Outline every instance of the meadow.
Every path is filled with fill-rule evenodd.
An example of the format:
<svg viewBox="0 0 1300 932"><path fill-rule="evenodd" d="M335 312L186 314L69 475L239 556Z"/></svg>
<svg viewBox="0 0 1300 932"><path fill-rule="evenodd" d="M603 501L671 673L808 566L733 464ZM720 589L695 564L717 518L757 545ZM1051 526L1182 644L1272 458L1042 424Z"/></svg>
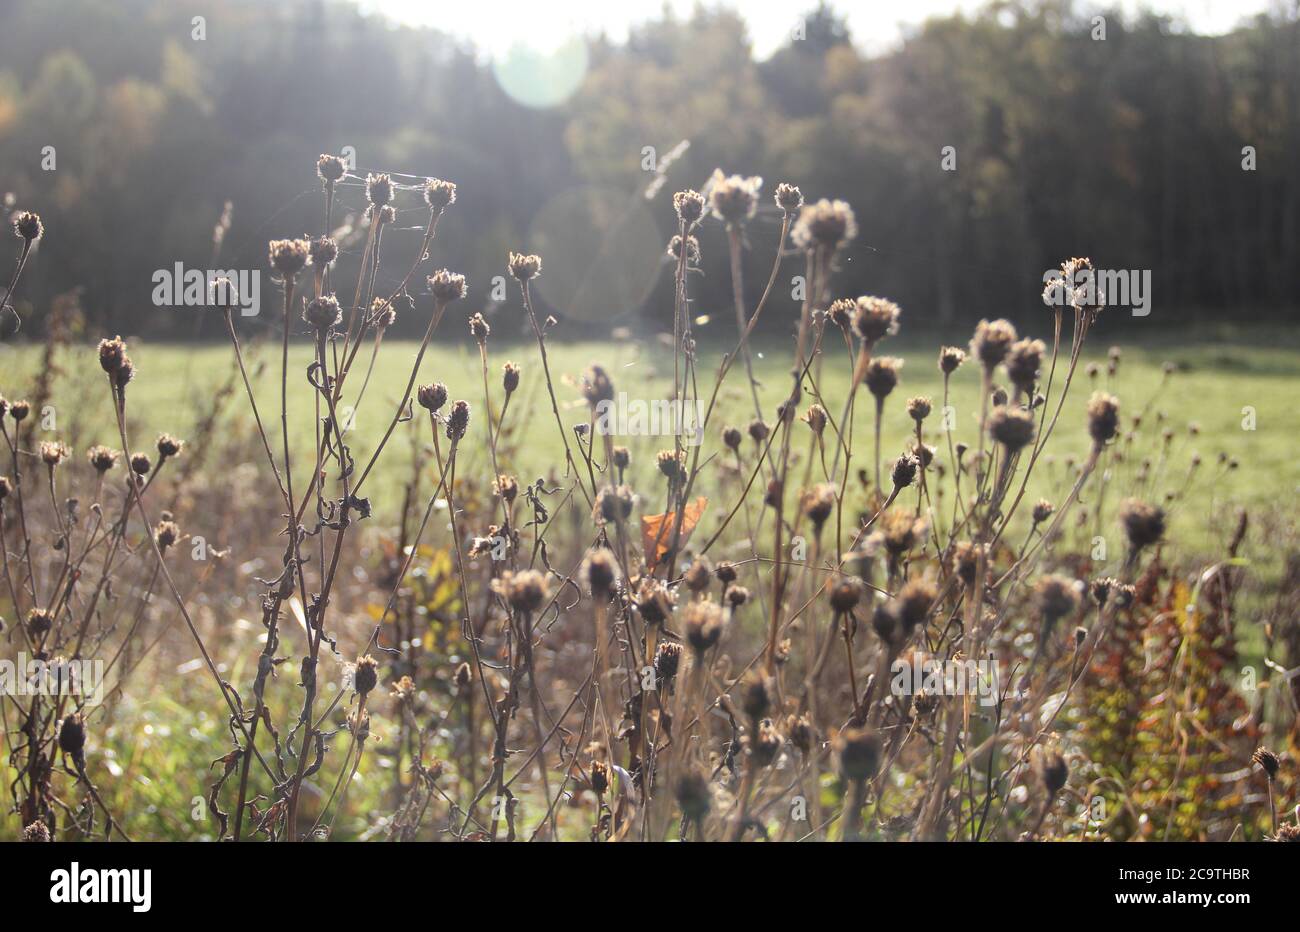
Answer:
<svg viewBox="0 0 1300 932"><path fill-rule="evenodd" d="M734 840L1294 839L1296 688L1284 674L1300 662L1294 442L1300 349L1288 334L1241 328L1168 335L1073 293L1028 326L984 320L970 333L925 332L925 315L880 297L836 292L836 256L855 228L851 208L778 185L782 251L749 257L741 234L758 198L756 179L718 176L707 190L676 195L674 328L569 342L565 322L539 318L529 294L544 258L510 252L511 298L484 315L460 310L471 284L426 260L442 212L457 209L454 184L428 179L425 247L395 292L376 287L383 228L399 195L385 174L364 179L371 210L354 305L339 305L332 239L271 241L268 259L284 310L249 328L229 308L210 311L228 344L158 344L129 336L85 345L53 331L46 343L1 350L8 473L3 489L5 653L105 662L102 696L4 695L6 835L42 839ZM699 223L724 225L733 262L804 263L810 288L798 303L734 291L734 308L694 307L689 298ZM620 398L697 402L706 419L699 445L678 434L611 436L595 430L598 412ZM382 340L397 304L429 323L420 343ZM320 157L325 230L342 162ZM893 675L899 667L940 672L910 686ZM759 314L786 339L753 333ZM1069 259L1062 283L1091 266Z"/></svg>

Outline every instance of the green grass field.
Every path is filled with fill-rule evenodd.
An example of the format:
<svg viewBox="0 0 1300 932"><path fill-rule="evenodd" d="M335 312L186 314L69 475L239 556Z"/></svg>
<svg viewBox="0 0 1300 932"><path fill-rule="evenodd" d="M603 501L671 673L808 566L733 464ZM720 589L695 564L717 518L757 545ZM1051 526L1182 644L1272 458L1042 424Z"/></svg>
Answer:
<svg viewBox="0 0 1300 932"><path fill-rule="evenodd" d="M1030 491L1049 496L1065 482L1064 460L1087 453L1082 410L1093 388L1109 389L1120 397L1125 418L1143 412L1143 427L1121 470L1149 456L1157 470L1156 488L1178 488L1195 451L1204 459L1188 498L1213 515L1232 505L1262 506L1294 497L1300 478L1293 442L1300 433L1300 412L1292 401L1300 370L1300 346L1280 333L1264 332L1224 339L1213 334L1125 343L1117 377L1105 374L1107 342L1093 338L1082 363L1099 362L1103 373L1094 381L1080 371L1049 448L1055 464ZM217 343L193 346L140 342L131 349L139 373L128 394L132 429L145 442L163 430L188 438L207 409L212 393L236 375L231 348ZM670 354L655 339L551 344L551 366L565 423L587 420L577 383L586 365L600 363L630 399L666 398L672 375ZM501 404L500 364L510 358L523 366L523 383L507 417L524 438L517 462L507 464L522 476L538 475L562 458L534 344L490 345L490 381L494 406ZM107 391L91 348L61 350L50 438L116 445ZM914 395L930 395L937 410L925 427L941 461L947 460L947 438L939 432L942 383L935 364L939 341L902 338L883 343L880 352L905 359L900 385L885 405L881 459L896 457L912 430L903 403ZM367 455L393 415L410 371L415 343L385 343L354 422L358 456ZM418 381L445 381L453 399L466 398L477 416L482 411L483 385L476 345L456 328L451 338L445 330L425 356ZM274 438L279 422L278 347L264 344L245 349L261 414ZM769 341L755 348L756 375L762 385L763 415L768 422L788 388L789 343ZM731 370L706 442L711 450L723 424L743 426L755 415L741 365ZM968 364L955 375L950 400L955 409L955 439L976 444L978 373ZM41 356L35 347L4 350L0 392L13 399L30 392ZM826 347L820 385L834 419L839 417L850 369L842 343ZM313 393L301 375L290 386L290 426L294 449L309 457ZM858 402L854 427L854 467L872 469L872 399ZM409 461L409 427L402 425L393 439L397 446L382 458L379 479L405 474ZM698 381L706 398L721 355L730 345L701 343ZM253 425L241 396L228 403L220 421L229 430L250 431ZM631 479L648 476L653 438L629 438L635 459ZM310 349L301 343L291 347L291 372L305 373ZM1167 426L1176 436L1163 456L1159 433ZM1238 461L1235 471L1219 468L1220 453ZM386 504L380 481L373 496L381 513ZM1167 380L1161 370L1166 361L1178 368Z"/></svg>

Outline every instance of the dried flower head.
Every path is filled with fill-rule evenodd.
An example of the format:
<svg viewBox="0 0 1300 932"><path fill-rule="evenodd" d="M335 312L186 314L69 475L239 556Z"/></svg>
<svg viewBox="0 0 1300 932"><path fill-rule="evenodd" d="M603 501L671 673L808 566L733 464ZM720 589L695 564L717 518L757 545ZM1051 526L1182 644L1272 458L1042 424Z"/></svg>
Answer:
<svg viewBox="0 0 1300 932"><path fill-rule="evenodd" d="M444 268L436 271L427 279L428 286L435 300L440 306L464 298L467 292L466 278L458 273L454 273Z"/></svg>
<svg viewBox="0 0 1300 932"><path fill-rule="evenodd" d="M943 346L940 351L938 366L941 372L947 377L957 370L964 362L966 358L966 352L960 348L948 346Z"/></svg>
<svg viewBox="0 0 1300 932"><path fill-rule="evenodd" d="M801 190L796 186L782 182L776 186L774 197L776 203L788 216L802 207L804 200Z"/></svg>
<svg viewBox="0 0 1300 932"><path fill-rule="evenodd" d="M1088 432L1096 444L1105 444L1117 435L1119 427L1119 401L1115 396L1102 392L1095 392L1089 401L1087 408Z"/></svg>
<svg viewBox="0 0 1300 932"><path fill-rule="evenodd" d="M342 179L346 173L346 163L340 158L330 154L321 154L317 162L317 173L324 183L333 183Z"/></svg>
<svg viewBox="0 0 1300 932"><path fill-rule="evenodd" d="M337 299L331 295L323 295L314 299L306 304L302 317L304 321L309 324L318 335L326 333L341 321L341 310Z"/></svg>
<svg viewBox="0 0 1300 932"><path fill-rule="evenodd" d="M1252 754L1252 762L1260 766L1270 781L1275 780L1280 768L1280 760L1277 754L1265 747L1261 746Z"/></svg>
<svg viewBox="0 0 1300 932"><path fill-rule="evenodd" d="M581 387L582 393L589 405L595 408L603 402L611 402L615 396L615 391L611 378L603 367L594 364L587 367L581 378Z"/></svg>
<svg viewBox="0 0 1300 932"><path fill-rule="evenodd" d="M420 406L432 413L438 411L446 403L448 396L448 390L444 383L437 383L420 385L417 390L417 400Z"/></svg>
<svg viewBox="0 0 1300 932"><path fill-rule="evenodd" d="M687 641L697 654L701 655L716 644L720 638L726 623L726 618L719 604L709 601L695 601L686 606L683 619L683 626Z"/></svg>
<svg viewBox="0 0 1300 932"><path fill-rule="evenodd" d="M833 512L837 501L835 487L827 482L816 486L804 492L802 505L804 514L811 520L814 526L815 533L820 533L825 523Z"/></svg>
<svg viewBox="0 0 1300 932"><path fill-rule="evenodd" d="M993 439L1007 448L1009 453L1014 453L1024 448L1033 441L1035 434L1035 421L1033 415L1024 409L1004 406L995 409L988 419L988 430Z"/></svg>
<svg viewBox="0 0 1300 932"><path fill-rule="evenodd" d="M38 607L29 610L26 620L26 627L29 637L34 641L38 642L52 629L54 617L50 611Z"/></svg>
<svg viewBox="0 0 1300 932"><path fill-rule="evenodd" d="M917 396L908 400L906 404L906 409L909 416L915 421L919 423L929 416L932 411L932 402L930 398L922 396Z"/></svg>
<svg viewBox="0 0 1300 932"><path fill-rule="evenodd" d="M531 614L541 608L550 596L548 580L541 572L534 570L524 570L517 573L506 572L498 581L499 589L513 608L517 611Z"/></svg>
<svg viewBox="0 0 1300 932"><path fill-rule="evenodd" d="M518 389L520 382L520 375L521 371L519 366L513 362L507 361L503 366L503 388L506 394L510 395Z"/></svg>
<svg viewBox="0 0 1300 932"><path fill-rule="evenodd" d="M526 282L538 275L541 269L541 258L534 254L518 254L510 251L508 259L508 270L512 277L521 282Z"/></svg>
<svg viewBox="0 0 1300 932"><path fill-rule="evenodd" d="M689 235L684 239L678 234L670 239L666 252L669 257L675 260L681 260L683 243L685 243L686 255L685 261L688 266L699 266L701 255L698 239L693 235Z"/></svg>
<svg viewBox="0 0 1300 932"><path fill-rule="evenodd" d="M67 446L57 441L41 441L39 449L40 455L44 464L51 469L56 468L66 459L70 452Z"/></svg>
<svg viewBox="0 0 1300 932"><path fill-rule="evenodd" d="M155 541L160 551L164 552L180 539L180 533L178 525L174 521L164 520L159 522L155 530Z"/></svg>
<svg viewBox="0 0 1300 932"><path fill-rule="evenodd" d="M152 467L151 461L148 455L141 452L137 452L130 457L130 468L133 473L140 476L145 476L151 471Z"/></svg>
<svg viewBox="0 0 1300 932"><path fill-rule="evenodd" d="M470 407L467 401L459 400L454 402L446 422L446 435L450 440L458 441L464 437L468 429L470 413Z"/></svg>
<svg viewBox="0 0 1300 932"><path fill-rule="evenodd" d="M9 406L9 416L16 422L21 422L27 418L31 410L30 403L25 399L11 402Z"/></svg>
<svg viewBox="0 0 1300 932"><path fill-rule="evenodd" d="M673 612L673 602L671 593L661 581L652 577L643 577L639 584L635 600L636 607L644 622L649 625L659 625L664 623Z"/></svg>
<svg viewBox="0 0 1300 932"><path fill-rule="evenodd" d="M38 215L29 211L22 211L17 214L13 222L14 234L29 244L41 238L44 230L42 222Z"/></svg>
<svg viewBox="0 0 1300 932"><path fill-rule="evenodd" d="M852 612L862 599L865 590L862 582L859 578L852 576L846 576L837 583L831 590L829 600L833 611L837 616Z"/></svg>
<svg viewBox="0 0 1300 932"><path fill-rule="evenodd" d="M656 456L656 466L659 472L669 479L670 483L679 484L686 482L686 473L685 452L672 449L665 449L658 452Z"/></svg>
<svg viewBox="0 0 1300 932"><path fill-rule="evenodd" d="M1044 620L1050 625L1062 618L1073 615L1079 604L1079 588L1075 581L1062 576L1053 574L1040 577L1034 587L1033 600Z"/></svg>
<svg viewBox="0 0 1300 932"><path fill-rule="evenodd" d="M372 209L385 207L393 200L394 188L390 175L385 173L368 174L365 184L365 191L367 199Z"/></svg>
<svg viewBox="0 0 1300 932"><path fill-rule="evenodd" d="M902 453L894 462L891 468L891 481L895 489L901 489L909 487L915 482L920 465L920 459L913 453Z"/></svg>
<svg viewBox="0 0 1300 932"><path fill-rule="evenodd" d="M691 591L697 593L702 592L709 587L713 572L712 566L707 557L702 555L694 557L683 575L683 584Z"/></svg>
<svg viewBox="0 0 1300 932"><path fill-rule="evenodd" d="M26 826L23 830L21 841L23 842L40 843L51 842L52 838L48 826L42 821L36 821Z"/></svg>
<svg viewBox="0 0 1300 932"><path fill-rule="evenodd" d="M680 220L686 223L688 229L702 218L705 207L705 199L698 191L688 189L674 194L673 199L674 208Z"/></svg>
<svg viewBox="0 0 1300 932"><path fill-rule="evenodd" d="M304 269L310 260L310 242L306 239L271 240L268 248L270 265L286 279L291 279Z"/></svg>
<svg viewBox="0 0 1300 932"><path fill-rule="evenodd" d="M610 551L603 549L591 551L586 560L583 569L583 574L593 598L603 602L607 601L618 582L619 572L617 563Z"/></svg>
<svg viewBox="0 0 1300 932"><path fill-rule="evenodd" d="M834 739L833 747L839 762L839 768L842 778L850 782L858 782L868 780L875 776L880 762L882 747L879 737L869 729L849 727L841 730Z"/></svg>
<svg viewBox="0 0 1300 932"><path fill-rule="evenodd" d="M1134 553L1156 543L1163 537L1166 525L1166 517L1162 508L1134 499L1129 499L1122 503L1119 513L1119 519Z"/></svg>
<svg viewBox="0 0 1300 932"><path fill-rule="evenodd" d="M667 685L671 683L678 673L683 649L680 643L669 641L663 641L657 646L654 662L654 670L657 681L661 684Z"/></svg>
<svg viewBox="0 0 1300 932"><path fill-rule="evenodd" d="M58 738L60 750L76 759L83 754L86 741L86 732L83 718L79 712L69 716L62 721L59 731Z"/></svg>
<svg viewBox="0 0 1300 932"><path fill-rule="evenodd" d="M854 212L849 204L842 200L831 200L823 198L812 204L803 206L791 232L791 240L797 248L806 251L818 249L834 250L856 237L858 229Z"/></svg>
<svg viewBox="0 0 1300 932"><path fill-rule="evenodd" d="M864 381L871 394L879 401L883 401L894 389L897 385L899 380L899 371L903 364L903 360L895 357L873 357L870 361L867 368Z"/></svg>
<svg viewBox="0 0 1300 932"><path fill-rule="evenodd" d="M318 269L323 269L334 263L338 256L339 250L337 242L333 238L326 236L311 239L309 247L309 255L312 266Z"/></svg>
<svg viewBox="0 0 1300 932"><path fill-rule="evenodd" d="M1040 499L1034 506L1032 512L1032 520L1035 525L1041 524L1049 519L1054 512L1054 505L1049 501L1045 499Z"/></svg>
<svg viewBox="0 0 1300 932"><path fill-rule="evenodd" d="M368 654L358 659L352 672L352 685L357 694L363 697L367 695L375 689L378 683L378 661L372 656Z"/></svg>
<svg viewBox="0 0 1300 932"><path fill-rule="evenodd" d="M978 323L971 344L971 352L981 363L987 373L991 373L994 368L1004 360L1017 338L1016 330L1009 321L1002 319L992 321L982 320Z"/></svg>
<svg viewBox="0 0 1300 932"><path fill-rule="evenodd" d="M87 452L87 460L97 473L102 474L115 467L120 455L118 451L102 445L94 445Z"/></svg>
<svg viewBox="0 0 1300 932"><path fill-rule="evenodd" d="M1030 339L1022 339L1012 344L1005 359L1008 376L1015 387L1024 392L1032 392L1042 365L1042 358L1046 348L1042 340Z"/></svg>
<svg viewBox="0 0 1300 932"><path fill-rule="evenodd" d="M1049 797L1053 797L1063 789L1068 781L1069 773L1068 765L1064 757L1055 749L1039 748L1035 750L1035 769Z"/></svg>
<svg viewBox="0 0 1300 932"><path fill-rule="evenodd" d="M602 488L597 494L594 511L597 522L601 524L624 522L631 516L635 501L635 497L630 487L626 485L621 485L616 487L607 486Z"/></svg>
<svg viewBox="0 0 1300 932"><path fill-rule="evenodd" d="M896 303L887 299L873 296L862 296L855 300L852 321L853 329L865 343L873 345L885 337L895 335L898 331L902 311Z"/></svg>
<svg viewBox="0 0 1300 932"><path fill-rule="evenodd" d="M719 169L714 172L708 184L710 207L714 215L728 224L733 225L742 223L754 215L762 182L760 177L743 177L739 175L724 176Z"/></svg>
<svg viewBox="0 0 1300 932"><path fill-rule="evenodd" d="M424 189L423 196L426 203L434 212L439 213L456 201L457 186L451 182L434 178L426 182Z"/></svg>

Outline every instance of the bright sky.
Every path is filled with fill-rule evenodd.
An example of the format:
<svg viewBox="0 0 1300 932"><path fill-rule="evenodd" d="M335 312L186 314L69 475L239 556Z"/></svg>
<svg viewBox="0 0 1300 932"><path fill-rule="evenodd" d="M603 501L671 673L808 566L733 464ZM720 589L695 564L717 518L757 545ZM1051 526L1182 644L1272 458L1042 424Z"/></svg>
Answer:
<svg viewBox="0 0 1300 932"><path fill-rule="evenodd" d="M551 53L569 37L603 31L616 40L625 37L628 27L656 16L666 6L682 17L689 17L698 0L473 0L452 4L430 0L357 0L362 8L411 25L428 25L470 39L480 49L496 58L516 44ZM871 52L896 44L906 26L918 24L930 16L977 9L984 4L979 0L833 0L832 6L846 13L854 41ZM1148 0L1142 6L1183 18L1199 33L1221 33L1230 30L1241 18L1251 16L1286 0ZM815 7L816 0L801 3L790 0L724 0L722 5L740 9L747 22L758 55L762 58L784 43L800 12ZM1118 0L1119 7L1130 12L1140 5L1134 0Z"/></svg>

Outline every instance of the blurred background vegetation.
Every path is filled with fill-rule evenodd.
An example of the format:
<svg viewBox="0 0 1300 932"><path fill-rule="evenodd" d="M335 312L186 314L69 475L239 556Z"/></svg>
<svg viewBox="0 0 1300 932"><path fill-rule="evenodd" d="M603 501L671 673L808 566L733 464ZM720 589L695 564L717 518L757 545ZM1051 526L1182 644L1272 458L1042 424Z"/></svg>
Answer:
<svg viewBox="0 0 1300 932"><path fill-rule="evenodd" d="M42 333L44 311L73 286L89 333L116 331L162 339L217 335L213 323L151 303L152 275L159 268L264 268L267 238L318 230L316 155L354 146L358 173L379 169L448 178L460 185L460 203L441 226L435 261L469 275L472 309L493 310L491 284L510 248L539 250L549 261L543 296L554 313L607 327L657 328L671 311L670 278L662 269L662 247L672 233L671 191L703 184L713 168L801 184L806 196L845 198L856 207L861 234L843 258L837 292L889 294L908 310L909 327L961 325L990 314L1041 324L1041 275L1068 255L1090 255L1101 268L1152 269L1155 301L1148 327L1184 326L1189 319L1293 321L1300 280L1300 23L1292 7L1213 38L1192 34L1173 20L1056 2L991 3L979 15L931 20L886 54L865 56L832 9L809 9L804 36L755 61L741 18L726 9L699 9L687 20L665 11L618 43L591 38L577 89L554 106L526 107L505 91L490 61L464 42L434 30L402 27L334 0L213 0L205 5L206 38L192 38L193 5L164 0L3 0L0 11L0 189L8 208L37 210L48 230L15 301L28 337ZM694 290L702 307L728 300L724 236L717 224L702 235L703 275ZM408 212L385 242L395 280L418 243L425 210L408 194ZM650 198L645 146L653 148L657 165L685 139L690 143ZM768 256L780 221L774 206L751 223L750 240ZM345 189L343 203L359 216L360 183ZM957 171L940 170L944 146L956 147ZM213 233L229 202L230 227L218 244ZM765 261L749 263L755 289L768 272ZM1092 39L1096 14L1106 15L1105 41ZM1242 170L1245 146L1254 147L1257 170ZM56 171L42 170L46 146L55 147Z"/></svg>

